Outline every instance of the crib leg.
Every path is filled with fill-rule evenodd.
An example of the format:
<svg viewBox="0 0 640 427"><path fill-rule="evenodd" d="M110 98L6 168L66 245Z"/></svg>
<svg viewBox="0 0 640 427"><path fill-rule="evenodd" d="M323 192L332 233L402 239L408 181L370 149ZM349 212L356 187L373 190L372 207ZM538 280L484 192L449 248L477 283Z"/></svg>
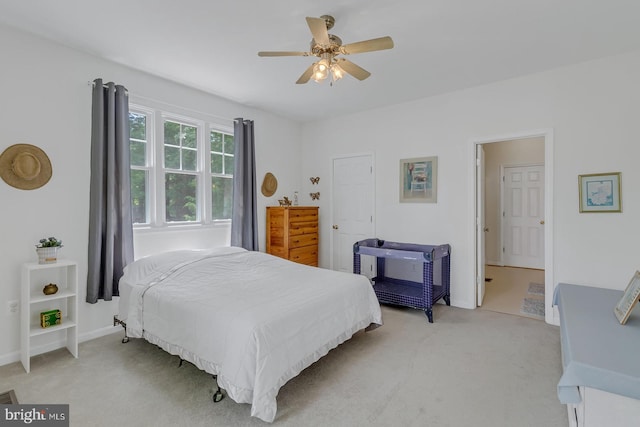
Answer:
<svg viewBox="0 0 640 427"><path fill-rule="evenodd" d="M183 364L184 360L182 359L180 359L179 366L177 367L181 367Z"/></svg>
<svg viewBox="0 0 640 427"><path fill-rule="evenodd" d="M433 309L429 308L425 310L425 313L428 318L429 323L433 323L433 315L432 310Z"/></svg>
<svg viewBox="0 0 640 427"><path fill-rule="evenodd" d="M445 302L447 306L450 306L450 297L449 295L445 295L444 298Z"/></svg>
<svg viewBox="0 0 640 427"><path fill-rule="evenodd" d="M213 378L216 382L217 389L214 393L212 399L214 403L217 403L221 401L224 397L224 396L219 385L217 383L217 375L212 375Z"/></svg>

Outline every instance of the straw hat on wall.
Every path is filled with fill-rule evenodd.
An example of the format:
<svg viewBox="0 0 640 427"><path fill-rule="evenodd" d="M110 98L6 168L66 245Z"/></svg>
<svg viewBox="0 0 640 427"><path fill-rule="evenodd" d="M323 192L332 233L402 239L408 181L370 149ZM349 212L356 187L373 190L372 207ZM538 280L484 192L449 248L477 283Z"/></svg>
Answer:
<svg viewBox="0 0 640 427"><path fill-rule="evenodd" d="M0 156L0 175L6 183L16 188L26 190L30 190L39 188L45 185L50 179L52 175L52 166L48 157L44 151L34 145L26 144L16 144L7 148Z"/></svg>
<svg viewBox="0 0 640 427"><path fill-rule="evenodd" d="M266 197L270 197L274 194L277 189L277 180L273 174L267 171L264 178L261 189L262 194Z"/></svg>

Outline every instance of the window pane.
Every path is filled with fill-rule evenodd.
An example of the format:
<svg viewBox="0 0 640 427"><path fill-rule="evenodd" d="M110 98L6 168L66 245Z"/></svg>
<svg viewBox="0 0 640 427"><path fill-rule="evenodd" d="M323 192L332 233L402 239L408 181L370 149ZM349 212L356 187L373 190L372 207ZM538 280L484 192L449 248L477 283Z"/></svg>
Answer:
<svg viewBox="0 0 640 427"><path fill-rule="evenodd" d="M220 154L213 154L212 152L211 157L211 172L220 174L224 173L223 168L223 156Z"/></svg>
<svg viewBox="0 0 640 427"><path fill-rule="evenodd" d="M141 170L131 170L131 189L132 211L133 224L140 224L149 223L147 212L147 195L146 191L147 185L147 171Z"/></svg>
<svg viewBox="0 0 640 427"><path fill-rule="evenodd" d="M197 148L197 128L192 126L182 125L182 129L183 137L182 146L190 148Z"/></svg>
<svg viewBox="0 0 640 427"><path fill-rule="evenodd" d="M142 140L146 140L146 116L142 114L133 113L129 113L130 134L130 138L135 139Z"/></svg>
<svg viewBox="0 0 640 427"><path fill-rule="evenodd" d="M134 113L129 113L130 141L130 165L145 166L146 164L146 115Z"/></svg>
<svg viewBox="0 0 640 427"><path fill-rule="evenodd" d="M182 221L197 221L197 207L196 194L197 180L196 176L183 174L167 173L165 176L165 192L166 196L165 205L167 222Z"/></svg>
<svg viewBox="0 0 640 427"><path fill-rule="evenodd" d="M180 169L180 149L176 147L165 146L164 152L165 162L165 168Z"/></svg>
<svg viewBox="0 0 640 427"><path fill-rule="evenodd" d="M130 164L137 166L146 166L146 144L145 142L130 140Z"/></svg>
<svg viewBox="0 0 640 427"><path fill-rule="evenodd" d="M211 151L220 153L223 152L222 149L222 134L218 132L210 132Z"/></svg>
<svg viewBox="0 0 640 427"><path fill-rule="evenodd" d="M232 175L234 171L234 157L232 156L226 156L225 154L224 159L224 173L228 175Z"/></svg>
<svg viewBox="0 0 640 427"><path fill-rule="evenodd" d="M212 177L212 219L216 220L223 219L231 219L232 199L233 181L231 178L217 177Z"/></svg>
<svg viewBox="0 0 640 427"><path fill-rule="evenodd" d="M183 149L182 152L182 170L195 171L197 170L197 151L193 150Z"/></svg>
<svg viewBox="0 0 640 427"><path fill-rule="evenodd" d="M233 155L234 153L234 139L233 135L224 134L224 153Z"/></svg>
<svg viewBox="0 0 640 427"><path fill-rule="evenodd" d="M165 121L164 126L164 143L167 144L179 146L180 144L180 125L181 124L169 121Z"/></svg>

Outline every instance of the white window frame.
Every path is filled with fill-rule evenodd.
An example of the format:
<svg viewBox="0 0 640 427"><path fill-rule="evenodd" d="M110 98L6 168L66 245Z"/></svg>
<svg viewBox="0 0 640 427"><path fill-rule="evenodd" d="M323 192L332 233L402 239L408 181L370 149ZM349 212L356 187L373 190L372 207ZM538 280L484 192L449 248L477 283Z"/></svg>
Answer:
<svg viewBox="0 0 640 427"><path fill-rule="evenodd" d="M211 181L212 177L221 175L211 173L210 147L209 140L212 131L233 135L233 127L215 121L207 118L192 117L199 114L185 115L169 111L165 108L160 109L150 107L136 103L131 103L129 109L131 113L144 114L147 118L147 146L145 167L131 166L135 170L148 170L148 181L146 185L146 204L148 223L137 223L133 225L135 230L151 229L155 230L210 226L229 226L232 219L212 219L212 208ZM197 131L197 171L184 171L164 168L164 124L166 120L196 127ZM197 219L193 221L177 221L167 222L166 217L166 210L165 173L182 173L196 176Z"/></svg>

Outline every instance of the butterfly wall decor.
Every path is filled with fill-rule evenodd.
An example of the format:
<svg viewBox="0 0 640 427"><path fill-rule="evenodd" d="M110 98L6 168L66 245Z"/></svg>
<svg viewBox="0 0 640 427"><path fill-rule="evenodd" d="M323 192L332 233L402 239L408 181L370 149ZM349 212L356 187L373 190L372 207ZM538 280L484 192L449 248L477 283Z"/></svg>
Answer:
<svg viewBox="0 0 640 427"><path fill-rule="evenodd" d="M310 196L312 200L319 200L320 194L320 192L316 192L314 193L310 193Z"/></svg>
<svg viewBox="0 0 640 427"><path fill-rule="evenodd" d="M320 177L310 177L310 179L311 183L315 185L316 183L317 185L320 179Z"/></svg>

